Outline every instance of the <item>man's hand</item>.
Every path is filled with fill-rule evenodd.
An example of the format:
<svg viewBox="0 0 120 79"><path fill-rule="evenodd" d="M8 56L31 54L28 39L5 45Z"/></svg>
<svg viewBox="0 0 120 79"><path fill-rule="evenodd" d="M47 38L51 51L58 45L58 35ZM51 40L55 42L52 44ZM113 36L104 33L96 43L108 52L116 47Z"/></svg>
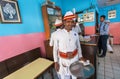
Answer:
<svg viewBox="0 0 120 79"><path fill-rule="evenodd" d="M82 57L81 56L80 61L84 61L85 63L86 59Z"/></svg>
<svg viewBox="0 0 120 79"><path fill-rule="evenodd" d="M56 71L60 71L59 70L60 67L58 62L55 62L55 67Z"/></svg>

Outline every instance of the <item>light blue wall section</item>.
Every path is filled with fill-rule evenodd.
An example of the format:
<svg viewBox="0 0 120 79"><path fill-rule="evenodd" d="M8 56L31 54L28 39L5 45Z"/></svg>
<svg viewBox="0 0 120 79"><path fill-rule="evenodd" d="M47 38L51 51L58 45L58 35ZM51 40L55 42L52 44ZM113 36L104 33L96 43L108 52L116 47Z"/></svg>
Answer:
<svg viewBox="0 0 120 79"><path fill-rule="evenodd" d="M95 26L95 22L96 18L93 19L95 20L92 22L84 22L84 26L87 26L85 27L90 26ZM94 17L97 17L95 15L95 13L96 10L95 9L91 9L87 11L90 12L94 12ZM77 15L81 18L84 16L82 15L86 13L86 12L85 10L84 13L81 14Z"/></svg>
<svg viewBox="0 0 120 79"><path fill-rule="evenodd" d="M44 27L42 17L41 7L42 3L46 0L18 0L19 7L21 16L22 22L21 24L0 24L0 36L7 36L11 35L24 34L33 33L40 32L44 32ZM59 0L51 0L53 1L57 4L56 5L61 7L61 1Z"/></svg>
<svg viewBox="0 0 120 79"><path fill-rule="evenodd" d="M99 16L100 14L99 18L101 15L105 15L106 17L107 20L108 18L108 11L112 10L116 10L116 18L112 19L109 20L112 22L120 22L120 4L115 4L117 5L107 6L108 7L99 8Z"/></svg>
<svg viewBox="0 0 120 79"><path fill-rule="evenodd" d="M62 11L64 15L66 13L64 12L71 10L71 12L74 7L76 10L76 12L82 11L90 7L91 3L93 3L91 4L95 6L95 8L94 9L90 9L89 12L93 12L98 11L97 5L97 1L95 0L62 0ZM83 24L86 26L95 26L95 21L93 22L87 22Z"/></svg>
<svg viewBox="0 0 120 79"><path fill-rule="evenodd" d="M95 5L95 9L97 9L97 1L95 0L62 0L62 13L65 14L65 12L73 9L74 8L76 8L77 13L79 11L85 10L85 9L90 7L91 3L93 4L91 5Z"/></svg>
<svg viewBox="0 0 120 79"><path fill-rule="evenodd" d="M19 8L20 8L20 12L22 20L22 23L20 24L0 24L0 36L7 36L11 35L24 34L33 33L40 32L44 32L44 27L42 18L41 7L42 3L46 0L18 0ZM107 17L107 11L111 9L112 8L106 7L105 7L104 11L103 8L98 9L97 6L97 1L95 0L50 0L56 3L55 4L61 8L62 9L62 13L65 14L66 11L71 10L74 8L76 8L77 13L79 11L85 10L85 9L90 7L91 3L94 5L95 5L95 9L90 10L90 12L96 12L94 11L100 12L100 15L105 14L106 14ZM119 16L120 10L120 6L119 4L117 5L111 6L114 7L117 9L117 19L110 20L113 22L117 22L120 21L120 14ZM94 22L89 22L83 24L86 26L95 26L95 20Z"/></svg>
<svg viewBox="0 0 120 79"><path fill-rule="evenodd" d="M65 12L73 9L74 8L76 8L76 11L80 11L85 9L88 8L89 8L90 4L90 0L83 0L85 1L81 0L62 0L62 6L63 14L65 14Z"/></svg>

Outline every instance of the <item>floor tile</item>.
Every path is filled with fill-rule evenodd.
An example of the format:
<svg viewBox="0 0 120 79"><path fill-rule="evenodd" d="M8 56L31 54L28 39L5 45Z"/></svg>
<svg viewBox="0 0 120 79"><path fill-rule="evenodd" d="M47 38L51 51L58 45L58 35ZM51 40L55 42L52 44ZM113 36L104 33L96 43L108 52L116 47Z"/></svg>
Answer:
<svg viewBox="0 0 120 79"><path fill-rule="evenodd" d="M98 59L97 62L98 63L99 61L100 64L99 65L97 64L98 74L97 75L97 79L120 79L120 45L114 45L113 47L114 53L113 54L109 53L108 52L105 58L96 58Z"/></svg>

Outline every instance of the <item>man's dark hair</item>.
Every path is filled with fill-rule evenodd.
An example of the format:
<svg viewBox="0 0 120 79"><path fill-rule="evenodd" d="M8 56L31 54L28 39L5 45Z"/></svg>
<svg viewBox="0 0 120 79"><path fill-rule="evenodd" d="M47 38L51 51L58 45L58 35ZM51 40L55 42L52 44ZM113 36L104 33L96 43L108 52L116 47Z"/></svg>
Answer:
<svg viewBox="0 0 120 79"><path fill-rule="evenodd" d="M107 17L104 15L99 16L102 17L105 19Z"/></svg>
<svg viewBox="0 0 120 79"><path fill-rule="evenodd" d="M57 26L56 29L62 28L61 27L61 26Z"/></svg>

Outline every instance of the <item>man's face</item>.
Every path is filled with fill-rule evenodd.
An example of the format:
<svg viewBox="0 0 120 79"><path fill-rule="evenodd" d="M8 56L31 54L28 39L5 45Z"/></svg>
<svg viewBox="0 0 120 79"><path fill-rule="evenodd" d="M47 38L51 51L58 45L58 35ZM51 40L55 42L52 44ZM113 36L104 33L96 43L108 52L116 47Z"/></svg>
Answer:
<svg viewBox="0 0 120 79"><path fill-rule="evenodd" d="M74 21L72 19L68 19L64 21L65 29L68 30L72 30L73 25Z"/></svg>
<svg viewBox="0 0 120 79"><path fill-rule="evenodd" d="M103 16L102 18L101 16L100 21L103 22L104 20Z"/></svg>

